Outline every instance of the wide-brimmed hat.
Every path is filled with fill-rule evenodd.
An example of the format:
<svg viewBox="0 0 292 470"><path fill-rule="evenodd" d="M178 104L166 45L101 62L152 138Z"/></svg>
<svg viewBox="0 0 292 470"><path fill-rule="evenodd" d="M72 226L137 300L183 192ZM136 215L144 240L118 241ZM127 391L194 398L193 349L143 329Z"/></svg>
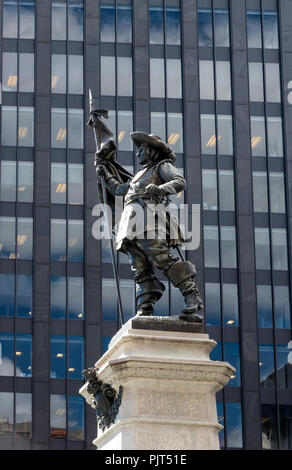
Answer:
<svg viewBox="0 0 292 470"><path fill-rule="evenodd" d="M153 134L149 134L142 132L133 132L130 134L133 141L138 148L143 144L146 144L158 150L159 151L167 157L173 159L171 160L175 160L175 156L170 146L166 143L158 136Z"/></svg>

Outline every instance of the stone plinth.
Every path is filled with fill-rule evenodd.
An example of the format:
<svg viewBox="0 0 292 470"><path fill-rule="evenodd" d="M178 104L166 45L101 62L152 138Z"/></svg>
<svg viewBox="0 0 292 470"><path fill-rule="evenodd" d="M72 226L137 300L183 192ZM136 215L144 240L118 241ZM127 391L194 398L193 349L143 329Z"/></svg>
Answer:
<svg viewBox="0 0 292 470"><path fill-rule="evenodd" d="M108 383L117 390L121 384L123 388L122 402L115 422L103 432L99 429L94 443L99 450L219 450L218 433L222 427L218 424L215 394L226 385L235 369L226 362L210 361L209 354L217 343L203 333L201 325L178 321L178 317L145 317L130 319L111 340L108 350L96 364L99 377L104 383ZM92 396L87 393L85 384L80 391L88 403L92 406Z"/></svg>

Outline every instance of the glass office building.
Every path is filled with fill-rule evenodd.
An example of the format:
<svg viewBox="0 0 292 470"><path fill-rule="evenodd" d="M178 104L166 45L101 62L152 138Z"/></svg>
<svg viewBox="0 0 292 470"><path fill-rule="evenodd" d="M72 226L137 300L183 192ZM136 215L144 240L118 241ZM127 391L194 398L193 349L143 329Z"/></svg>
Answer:
<svg viewBox="0 0 292 470"><path fill-rule="evenodd" d="M177 166L187 179L188 188L180 202L201 205L201 243L197 251L187 251L185 256L196 264L199 284L206 304L206 331L218 342L211 358L228 361L236 367L236 374L217 396L219 422L225 426L220 436L221 449L292 449L291 229L292 211L292 43L291 38L292 12L290 0L37 0L0 0L0 71L1 75L0 186L0 449L93 449L92 441L96 435L95 413L77 393L83 384L82 369L94 365L119 327L113 275L108 244L94 239L91 232L96 217L91 213L98 199L94 161L95 144L92 131L84 125L89 115L88 88L92 89L97 107L109 109L109 126L115 134L118 147L118 161L132 172L136 169L135 153L128 133L135 130L155 133L169 142L177 156ZM125 316L133 315L135 304L135 286L127 259L119 254L117 258ZM157 305L156 314L165 315L178 314L182 306L181 296L162 278L167 290Z"/></svg>

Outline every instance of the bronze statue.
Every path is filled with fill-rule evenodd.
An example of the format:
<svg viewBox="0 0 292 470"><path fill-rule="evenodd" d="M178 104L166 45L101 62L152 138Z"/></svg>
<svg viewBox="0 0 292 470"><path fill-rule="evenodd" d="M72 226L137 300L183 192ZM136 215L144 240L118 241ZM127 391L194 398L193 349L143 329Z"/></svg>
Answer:
<svg viewBox="0 0 292 470"><path fill-rule="evenodd" d="M158 136L141 132L132 132L131 137L138 150L137 156L141 169L133 177L114 160L116 148L111 134L103 123L99 119L98 111L92 111L90 125L99 131L99 149L96 153L95 164L98 177L103 183L109 198L115 196L124 196L124 207L116 236L116 250L127 253L136 284L137 308L137 316L151 316L154 312L154 305L163 294L165 287L155 275L154 267L161 270L174 286L178 288L184 297L185 307L179 318L185 321L202 323L204 318L202 313L203 302L194 279L196 275L196 268L191 262L182 260L173 254L172 247L178 247L184 242L176 220L170 215L166 221L166 235L164 239L158 235L160 228L156 221L151 235L137 231L134 238L129 228L131 219L138 204L142 208L144 214L150 204L162 204L166 208L169 202L168 196L179 193L185 189L187 183L175 167L175 155L169 145L161 140ZM101 193L104 203L106 198L104 189ZM176 231L177 237L171 238Z"/></svg>

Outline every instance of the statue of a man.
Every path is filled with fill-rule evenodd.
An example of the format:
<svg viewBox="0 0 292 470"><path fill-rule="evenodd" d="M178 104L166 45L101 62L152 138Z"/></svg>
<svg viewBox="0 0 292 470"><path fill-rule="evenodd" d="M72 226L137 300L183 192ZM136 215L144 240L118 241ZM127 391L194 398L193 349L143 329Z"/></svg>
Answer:
<svg viewBox="0 0 292 470"><path fill-rule="evenodd" d="M172 239L170 225L175 222L170 218L166 228L166 238L157 236L158 227L154 226L152 235L137 232L133 238L132 226L130 222L132 216L135 215L137 204L145 211L147 207L154 202L168 206L168 196L179 193L185 189L187 183L174 166L175 156L170 147L157 136L140 132L134 132L130 136L138 148L137 158L142 168L129 182L121 182L108 169L104 164L107 158L105 145L101 152L96 153L95 163L98 175L104 178L106 188L112 196L124 196L124 206L116 238L116 249L127 254L136 283L137 305L137 316L153 316L155 302L159 300L165 289L164 284L159 281L155 275L154 268L162 270L167 278L178 288L184 297L185 307L179 318L185 321L203 323L203 303L195 281L196 270L194 265L190 262L181 260L173 254L172 247L183 244L183 238L177 225L177 239ZM113 152L113 148L109 145L109 152Z"/></svg>

